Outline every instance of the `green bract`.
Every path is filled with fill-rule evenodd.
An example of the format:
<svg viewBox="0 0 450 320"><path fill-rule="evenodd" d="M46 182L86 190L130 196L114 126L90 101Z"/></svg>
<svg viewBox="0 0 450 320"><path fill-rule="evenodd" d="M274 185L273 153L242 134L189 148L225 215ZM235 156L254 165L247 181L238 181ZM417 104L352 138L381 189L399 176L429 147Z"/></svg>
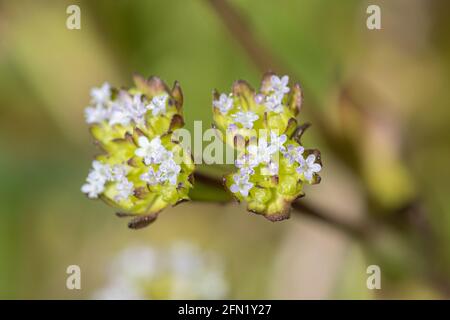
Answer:
<svg viewBox="0 0 450 320"><path fill-rule="evenodd" d="M246 201L248 210L263 215L271 221L278 221L288 218L291 202L304 195L303 190L304 184L313 184L321 182L318 173L321 169L321 159L319 150L305 150L302 145L300 139L307 125L298 126L296 117L300 109L302 101L302 92L298 83L289 88L287 75L281 78L272 73L266 73L263 78L260 91L256 92L247 82L241 80L234 83L231 94L223 94L213 93L213 101L214 127L219 130L226 143L234 147L237 153L236 166L239 170L224 177L225 185L238 201Z"/></svg>
<svg viewBox="0 0 450 320"><path fill-rule="evenodd" d="M147 225L156 219L159 212L166 207L188 199L188 192L191 187L194 167L191 155L184 150L172 133L176 129L183 126L182 108L183 100L181 88L176 81L171 90L161 79L154 77L146 79L136 74L134 78L135 87L128 89L113 89L106 83L100 88L94 88L91 92L91 106L86 109L86 119L96 143L104 152L95 158L93 165L82 191L92 198L99 198L119 210L118 216L136 216L128 225L132 228L139 228Z"/></svg>

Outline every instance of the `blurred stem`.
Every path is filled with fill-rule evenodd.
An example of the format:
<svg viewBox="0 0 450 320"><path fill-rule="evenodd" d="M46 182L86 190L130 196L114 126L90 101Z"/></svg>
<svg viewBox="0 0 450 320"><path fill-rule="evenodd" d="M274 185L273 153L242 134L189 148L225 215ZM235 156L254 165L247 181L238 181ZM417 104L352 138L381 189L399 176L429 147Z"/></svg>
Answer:
<svg viewBox="0 0 450 320"><path fill-rule="evenodd" d="M360 241L366 241L371 233L372 228L367 225L359 225L355 224L342 220L336 218L335 215L325 212L316 208L304 201L294 201L292 204L295 213L302 214L309 217L312 217L333 227L343 232L354 239Z"/></svg>
<svg viewBox="0 0 450 320"><path fill-rule="evenodd" d="M353 224L349 222L336 218L336 215L324 212L321 210L303 201L296 201L292 203L292 207L297 214L312 217L317 220L325 223L343 232L354 239L361 241L365 241L371 233L370 230L373 229L366 226ZM202 183L215 189L219 192L225 192L224 189L223 183L220 178L217 178L201 172L194 172L194 178L196 182Z"/></svg>
<svg viewBox="0 0 450 320"><path fill-rule="evenodd" d="M387 220L374 221L366 219L365 223L356 224L337 218L335 214L330 213L313 206L305 201L295 201L292 203L293 213L300 216L311 217L332 227L343 232L344 234L357 241L364 247L370 251L376 249L378 240L380 240L380 236L377 237L376 230L380 230L401 231L402 224L398 222L387 223ZM433 264L437 261L435 254L436 248L430 247L430 242L422 243L426 245L425 256L427 260L428 268L425 272L424 276L428 279L430 284L445 297L450 297L450 284L445 274L439 270L439 266ZM199 172L194 172L194 178L198 183L202 183L214 189L219 192L225 192L221 178L211 176L207 174ZM402 238L408 243L412 239L408 239L406 232L406 236ZM400 214L405 214L410 210L406 210ZM431 235L426 232L430 238L427 239L431 241ZM383 259L383 254L378 258ZM404 232L399 233L404 235Z"/></svg>

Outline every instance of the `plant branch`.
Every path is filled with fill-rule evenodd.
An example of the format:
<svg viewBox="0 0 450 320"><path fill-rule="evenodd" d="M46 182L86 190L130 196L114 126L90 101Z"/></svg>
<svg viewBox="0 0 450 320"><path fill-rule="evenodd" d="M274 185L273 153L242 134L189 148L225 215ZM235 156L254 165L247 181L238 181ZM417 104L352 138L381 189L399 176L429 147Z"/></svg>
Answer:
<svg viewBox="0 0 450 320"><path fill-rule="evenodd" d="M334 214L327 213L311 205L304 201L293 201L292 206L296 213L311 217L317 220L325 223L343 232L347 235L351 237L356 240L362 241L366 240L371 233L372 228L365 225L359 225L355 224L342 220L336 218Z"/></svg>
<svg viewBox="0 0 450 320"><path fill-rule="evenodd" d="M349 236L357 240L365 240L369 234L369 228L357 225L338 219L333 215L325 212L303 201L296 201L292 203L292 207L295 213L313 218L334 227ZM196 181L216 189L223 193L224 191L223 183L220 178L213 177L207 174L199 172L195 172L194 177Z"/></svg>

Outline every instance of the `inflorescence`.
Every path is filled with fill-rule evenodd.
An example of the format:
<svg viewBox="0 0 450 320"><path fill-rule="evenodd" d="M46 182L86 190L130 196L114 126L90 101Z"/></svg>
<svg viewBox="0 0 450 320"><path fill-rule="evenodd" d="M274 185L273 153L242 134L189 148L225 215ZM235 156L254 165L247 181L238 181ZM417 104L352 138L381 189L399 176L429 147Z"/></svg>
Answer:
<svg viewBox="0 0 450 320"><path fill-rule="evenodd" d="M85 183L80 190L90 198L99 198L120 210L119 216L137 216L128 225L133 228L143 227L156 219L158 213L166 207L188 199L188 192L192 185L192 175L194 167L190 154L184 150L172 132L184 125L182 114L183 97L181 89L177 81L171 90L163 81L156 77L145 79L138 75L134 77L136 87L128 89L114 89L107 83L91 90L91 105L85 109L86 122L90 125L91 132L96 142L104 152L95 158Z"/></svg>
<svg viewBox="0 0 450 320"><path fill-rule="evenodd" d="M305 150L300 141L301 136L306 126L298 126L296 118L302 103L302 92L298 83L289 88L289 80L288 76L279 77L272 73L266 73L263 78L260 91L256 92L247 82L241 80L234 83L231 94L213 92L213 107L214 127L219 130L227 143L234 147L238 155L235 164L237 171L224 177L225 185L237 200L247 202L248 210L263 215L270 220L276 221L288 218L291 202L304 195L303 190L303 184L314 184L320 182L320 178L318 174L322 168L319 150Z"/></svg>

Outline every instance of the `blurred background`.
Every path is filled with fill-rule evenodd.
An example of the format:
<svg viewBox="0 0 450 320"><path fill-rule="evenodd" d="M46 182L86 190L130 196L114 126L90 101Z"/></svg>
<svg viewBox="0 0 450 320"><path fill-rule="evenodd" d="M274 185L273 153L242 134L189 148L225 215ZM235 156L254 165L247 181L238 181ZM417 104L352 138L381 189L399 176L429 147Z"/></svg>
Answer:
<svg viewBox="0 0 450 320"><path fill-rule="evenodd" d="M345 0L139 1L23 1L1 0L0 5L0 298L16 299L135 298L337 299L450 298L450 172L447 166L450 160L449 91L449 1L404 0L378 1ZM323 160L322 183L306 190L307 196L300 200L315 209L316 215L294 210L290 219L276 224L246 212L241 204L194 201L166 209L155 223L140 231L128 230L125 220L115 217L114 210L99 201L90 201L79 191L96 152L82 114L89 101L89 89L106 81L117 87L132 85L132 72L159 76L170 84L177 79L184 90L186 128L193 129L193 120L202 120L205 129L211 122L211 90L229 91L233 81L242 78L258 88L262 73L271 69L301 82L305 97L300 120L314 124L304 137L304 146L320 148ZM374 3L381 7L382 30L367 30L367 6ZM66 7L75 3L81 8L81 30L66 29ZM81 266L81 290L66 289L66 267L73 264ZM381 267L381 290L369 290L366 286L368 265ZM199 185L193 199L212 200L223 197ZM204 172L220 175L226 171L220 167L199 167ZM119 282L114 274L129 278ZM148 275L148 281L134 281ZM135 288L145 282L146 289Z"/></svg>

